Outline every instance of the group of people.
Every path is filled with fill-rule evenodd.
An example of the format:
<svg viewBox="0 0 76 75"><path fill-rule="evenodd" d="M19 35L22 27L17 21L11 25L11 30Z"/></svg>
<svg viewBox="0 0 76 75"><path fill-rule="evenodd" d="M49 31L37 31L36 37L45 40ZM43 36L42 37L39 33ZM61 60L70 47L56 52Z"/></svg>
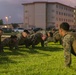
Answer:
<svg viewBox="0 0 76 75"><path fill-rule="evenodd" d="M70 30L70 25L66 22L64 22L60 24L59 31L58 31L60 35L62 38L62 45L64 49L64 53L65 65L66 67L70 67L71 63L71 53L76 56L76 49L74 45L76 44L75 39L76 41L76 37L71 34L69 30ZM1 42L1 38L3 31L4 30L0 29L0 52L3 52L3 48ZM29 38L29 32L25 31L21 34L24 36L22 37L26 37L28 35ZM51 34L50 32L52 38L53 35L52 32ZM43 41L41 39L42 44L43 46ZM48 37L50 36L48 32ZM36 39L38 38L34 38L32 39ZM27 34L25 33L24 32L27 32ZM45 38L43 37L42 37L43 39ZM32 46L34 44L33 42ZM41 37L41 34L39 34L40 35ZM33 35L36 36L37 36L37 35ZM38 39L37 42L39 41ZM49 39L51 38L47 38ZM28 39L27 38L27 40L28 40ZM28 45L28 42L27 43ZM39 36L38 36L38 37L39 37Z"/></svg>

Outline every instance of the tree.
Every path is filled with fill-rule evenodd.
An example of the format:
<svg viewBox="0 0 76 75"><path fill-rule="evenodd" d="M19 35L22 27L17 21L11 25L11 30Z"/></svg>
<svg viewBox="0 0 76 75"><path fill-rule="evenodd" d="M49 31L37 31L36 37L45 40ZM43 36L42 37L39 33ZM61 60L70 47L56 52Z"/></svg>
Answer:
<svg viewBox="0 0 76 75"><path fill-rule="evenodd" d="M0 25L3 25L3 21L4 20L0 19Z"/></svg>
<svg viewBox="0 0 76 75"><path fill-rule="evenodd" d="M20 26L16 23L12 23L13 28L16 28Z"/></svg>

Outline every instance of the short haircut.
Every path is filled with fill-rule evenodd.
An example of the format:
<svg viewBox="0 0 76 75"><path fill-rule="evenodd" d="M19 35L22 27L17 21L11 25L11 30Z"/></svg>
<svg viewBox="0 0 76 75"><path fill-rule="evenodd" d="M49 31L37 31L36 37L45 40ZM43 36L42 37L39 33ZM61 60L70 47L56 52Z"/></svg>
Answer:
<svg viewBox="0 0 76 75"><path fill-rule="evenodd" d="M70 25L66 22L64 22L60 24L60 28L61 28L66 31L69 31Z"/></svg>
<svg viewBox="0 0 76 75"><path fill-rule="evenodd" d="M56 31L55 27L54 29L53 27L52 31Z"/></svg>
<svg viewBox="0 0 76 75"><path fill-rule="evenodd" d="M25 29L24 32L27 32L25 33L30 34L28 30Z"/></svg>

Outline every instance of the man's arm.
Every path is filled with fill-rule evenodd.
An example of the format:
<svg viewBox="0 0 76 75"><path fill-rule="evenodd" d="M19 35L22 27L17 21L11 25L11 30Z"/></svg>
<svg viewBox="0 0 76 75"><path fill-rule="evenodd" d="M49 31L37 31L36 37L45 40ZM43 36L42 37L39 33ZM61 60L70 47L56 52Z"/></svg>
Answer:
<svg viewBox="0 0 76 75"><path fill-rule="evenodd" d="M69 66L71 63L71 40L70 42L71 38L67 36L66 39L65 37L63 43L64 51L65 63L66 66Z"/></svg>

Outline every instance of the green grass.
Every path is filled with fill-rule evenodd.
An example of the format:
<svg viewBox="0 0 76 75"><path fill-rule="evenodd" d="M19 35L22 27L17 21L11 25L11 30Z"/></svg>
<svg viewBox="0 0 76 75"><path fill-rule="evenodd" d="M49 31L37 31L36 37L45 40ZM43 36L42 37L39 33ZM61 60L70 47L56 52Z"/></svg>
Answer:
<svg viewBox="0 0 76 75"><path fill-rule="evenodd" d="M76 57L72 56L72 64L70 68L65 68L64 63L64 57L63 50L62 46L59 45L59 43L49 43L48 46L49 47L41 48L40 44L36 46L36 48L35 49L29 48L30 49L26 48L24 47L26 46L20 46L20 49L18 50L12 51L8 50L8 47L4 49L4 53L0 53L0 75L76 75Z"/></svg>
<svg viewBox="0 0 76 75"><path fill-rule="evenodd" d="M11 33L3 33L3 35L11 35Z"/></svg>

